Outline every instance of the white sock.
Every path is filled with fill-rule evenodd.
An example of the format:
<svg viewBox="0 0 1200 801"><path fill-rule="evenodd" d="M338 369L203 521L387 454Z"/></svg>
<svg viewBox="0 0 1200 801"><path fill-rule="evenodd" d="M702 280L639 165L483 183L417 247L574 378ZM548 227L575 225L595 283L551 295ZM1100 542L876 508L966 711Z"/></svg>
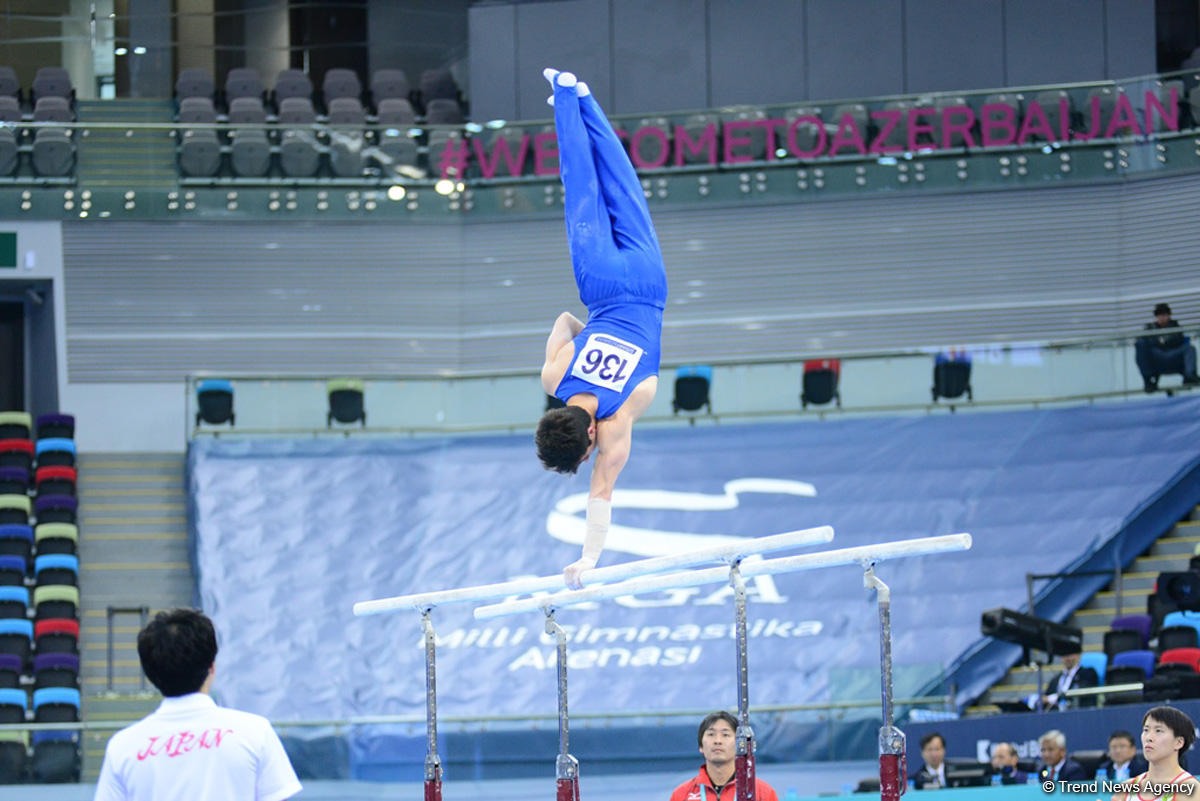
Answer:
<svg viewBox="0 0 1200 801"><path fill-rule="evenodd" d="M577 96L582 97L588 96L590 93L590 89L585 82L580 81L576 86L576 90Z"/></svg>
<svg viewBox="0 0 1200 801"><path fill-rule="evenodd" d="M557 77L557 85L565 87L571 87L577 85L577 78L573 73L567 72L560 72Z"/></svg>

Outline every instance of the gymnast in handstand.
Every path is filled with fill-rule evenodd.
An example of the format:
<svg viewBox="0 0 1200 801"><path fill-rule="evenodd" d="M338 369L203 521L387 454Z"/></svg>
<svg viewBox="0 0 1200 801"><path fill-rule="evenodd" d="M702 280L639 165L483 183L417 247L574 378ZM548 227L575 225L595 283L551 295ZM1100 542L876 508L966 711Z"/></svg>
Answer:
<svg viewBox="0 0 1200 801"><path fill-rule="evenodd" d="M544 74L552 85L569 250L580 298L589 311L586 324L566 311L558 317L549 336L541 374L544 390L567 405L547 412L539 422L535 439L539 457L546 468L571 474L594 453L582 556L563 570L568 586L580 587L580 573L595 566L609 528L613 487L630 454L632 426L648 407L657 390L661 343L662 316L667 294L665 268L640 182L623 146L587 86L570 73L547 69Z"/></svg>

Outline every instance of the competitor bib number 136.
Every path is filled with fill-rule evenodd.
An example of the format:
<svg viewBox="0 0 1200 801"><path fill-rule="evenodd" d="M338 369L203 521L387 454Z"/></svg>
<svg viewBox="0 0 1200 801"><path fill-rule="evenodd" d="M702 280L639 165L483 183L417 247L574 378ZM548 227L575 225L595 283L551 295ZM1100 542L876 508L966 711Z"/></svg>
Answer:
<svg viewBox="0 0 1200 801"><path fill-rule="evenodd" d="M609 334L591 334L581 352L574 361L571 375L597 386L620 393L637 366L643 354L644 350Z"/></svg>

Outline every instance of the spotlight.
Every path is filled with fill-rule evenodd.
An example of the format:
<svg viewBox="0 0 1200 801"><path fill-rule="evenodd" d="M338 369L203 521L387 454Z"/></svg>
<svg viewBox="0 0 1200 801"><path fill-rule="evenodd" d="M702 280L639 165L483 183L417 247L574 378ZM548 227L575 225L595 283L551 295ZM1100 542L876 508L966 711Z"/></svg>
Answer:
<svg viewBox="0 0 1200 801"><path fill-rule="evenodd" d="M441 195L448 195L455 191L455 182L445 178L444 178L437 181L434 187L435 191L436 192Z"/></svg>
<svg viewBox="0 0 1200 801"><path fill-rule="evenodd" d="M406 190L403 186L397 185L391 185L387 191L387 197L393 201L401 201L406 195Z"/></svg>

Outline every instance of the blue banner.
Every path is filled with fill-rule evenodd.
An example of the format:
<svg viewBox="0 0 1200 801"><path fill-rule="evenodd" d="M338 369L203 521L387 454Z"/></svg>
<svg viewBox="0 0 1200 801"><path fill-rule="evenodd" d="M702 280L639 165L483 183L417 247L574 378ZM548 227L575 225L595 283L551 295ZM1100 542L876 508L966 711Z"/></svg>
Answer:
<svg viewBox="0 0 1200 801"><path fill-rule="evenodd" d="M1096 552L1200 460L1200 399L1175 399L1071 409L823 422L639 430L612 504L614 527L601 565L823 524L836 527L835 548L965 531L975 535L972 551L881 563L877 572L891 587L897 695L920 689L979 641L980 610L1023 604L1025 572L1063 570ZM216 687L224 702L278 719L424 713L425 691L419 618L412 612L356 620L350 612L354 601L556 573L579 555L589 469L569 478L542 470L528 435L435 439L197 440L189 452L195 552L201 600L221 635ZM732 591L719 583L564 610L559 617L570 636L571 712L735 706ZM876 606L856 566L752 579L750 583L750 691L752 704L795 704L878 698L879 650ZM435 609L440 710L449 715L555 713L555 650L538 614L477 623L468 604Z"/></svg>

